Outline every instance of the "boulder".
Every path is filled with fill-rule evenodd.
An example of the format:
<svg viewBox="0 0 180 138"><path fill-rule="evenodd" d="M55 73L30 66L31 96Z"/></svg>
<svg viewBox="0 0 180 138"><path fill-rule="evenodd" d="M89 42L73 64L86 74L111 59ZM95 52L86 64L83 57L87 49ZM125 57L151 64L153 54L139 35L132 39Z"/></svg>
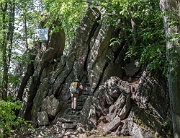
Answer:
<svg viewBox="0 0 180 138"><path fill-rule="evenodd" d="M105 82L104 86L106 87L106 91L108 92L108 95L115 99L117 99L120 94L120 91L117 85L118 83L119 78L114 76L113 77L109 77L111 78Z"/></svg>
<svg viewBox="0 0 180 138"><path fill-rule="evenodd" d="M41 111L43 112L38 112L37 115L37 121L39 126L48 125L49 125L49 121L47 112L45 111Z"/></svg>
<svg viewBox="0 0 180 138"><path fill-rule="evenodd" d="M131 105L130 97L129 95L126 99L126 102L124 106L120 112L119 117L120 115L121 120L122 120L126 119L124 118L127 117L127 116L130 111Z"/></svg>
<svg viewBox="0 0 180 138"><path fill-rule="evenodd" d="M119 91L118 87L111 87L108 92L108 94L112 97L117 99L118 98L120 94L120 89Z"/></svg>
<svg viewBox="0 0 180 138"><path fill-rule="evenodd" d="M110 132L115 130L119 125L121 122L121 121L120 117L116 116L110 123L108 123L105 129L106 133L110 133Z"/></svg>
<svg viewBox="0 0 180 138"><path fill-rule="evenodd" d="M105 91L104 96L105 94L106 102L108 105L112 105L114 103L114 99L110 96L109 96L107 91Z"/></svg>
<svg viewBox="0 0 180 138"><path fill-rule="evenodd" d="M59 110L60 108L60 102L53 96L55 95L50 95L52 96L47 96L43 101L42 106L42 110L47 112L48 116L52 117L56 117L55 116Z"/></svg>
<svg viewBox="0 0 180 138"><path fill-rule="evenodd" d="M62 126L63 129L74 129L77 125L78 124L72 123L63 123Z"/></svg>
<svg viewBox="0 0 180 138"><path fill-rule="evenodd" d="M127 119L124 123L124 124L121 130L120 129L120 134L125 135L123 136L127 136L131 135L132 137L133 138L153 138L156 136L150 131L148 131L144 129L139 127L137 124L132 121L132 119L128 120Z"/></svg>
<svg viewBox="0 0 180 138"><path fill-rule="evenodd" d="M129 83L127 81L119 80L118 83L118 85L120 92L129 93L131 92L131 87Z"/></svg>
<svg viewBox="0 0 180 138"><path fill-rule="evenodd" d="M92 128L96 128L97 124L97 118L96 111L94 105L91 105L90 108L88 119L88 123Z"/></svg>

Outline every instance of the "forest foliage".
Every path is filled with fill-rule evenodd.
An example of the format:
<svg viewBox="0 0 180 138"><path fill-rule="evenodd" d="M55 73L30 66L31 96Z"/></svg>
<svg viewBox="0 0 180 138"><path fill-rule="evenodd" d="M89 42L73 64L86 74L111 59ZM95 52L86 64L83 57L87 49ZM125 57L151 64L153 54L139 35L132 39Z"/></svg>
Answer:
<svg viewBox="0 0 180 138"><path fill-rule="evenodd" d="M16 118L18 117L16 116L14 111L20 109L22 106L22 102L18 101L14 102L8 101L0 100L0 112L1 110L0 115L0 137L7 136L11 134L11 131L13 127L18 127L19 124L23 122L24 121L20 118Z"/></svg>

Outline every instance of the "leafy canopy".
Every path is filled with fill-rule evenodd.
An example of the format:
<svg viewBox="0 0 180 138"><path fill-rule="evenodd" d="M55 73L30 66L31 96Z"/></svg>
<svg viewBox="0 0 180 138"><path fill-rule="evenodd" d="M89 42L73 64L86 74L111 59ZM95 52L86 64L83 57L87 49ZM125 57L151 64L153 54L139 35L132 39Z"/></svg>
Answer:
<svg viewBox="0 0 180 138"><path fill-rule="evenodd" d="M105 20L122 31L124 35L123 39L127 41L128 51L126 54L126 58L129 58L133 56L137 56L140 60L142 64L147 64L149 69L152 70L159 69L165 71L167 67L163 65L168 64L165 57L165 38L163 29L163 19L162 17L163 15L159 6L159 0L104 0L95 0L95 4L102 8L106 9L106 11L103 20ZM118 37L117 40L121 40Z"/></svg>
<svg viewBox="0 0 180 138"><path fill-rule="evenodd" d="M74 38L75 31L76 29L79 25L81 20L85 14L87 6L86 2L81 0L47 0L43 0L44 11L48 16L49 18L47 19L50 19L47 25L51 25L54 20L59 20L62 24L62 26L61 26L65 31L67 39L68 42Z"/></svg>

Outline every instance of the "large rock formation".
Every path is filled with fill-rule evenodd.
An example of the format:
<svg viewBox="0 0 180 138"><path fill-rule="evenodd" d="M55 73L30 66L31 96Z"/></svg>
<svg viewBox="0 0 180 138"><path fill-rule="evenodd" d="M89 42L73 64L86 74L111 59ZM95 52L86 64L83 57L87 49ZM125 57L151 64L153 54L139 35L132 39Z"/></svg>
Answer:
<svg viewBox="0 0 180 138"><path fill-rule="evenodd" d="M61 55L65 40L64 33L60 32L53 35L49 46L46 51L36 54L35 62L30 64L33 72L25 74L26 84L23 88L27 90L28 95L27 100L21 112L25 119L32 121L35 127L39 127L42 125L52 125L56 124L57 129L61 135L70 134L75 135L73 129L79 132L86 130L97 129L100 124L104 123L104 130L106 134L111 133L118 135L126 135L134 137L143 137L147 135L154 138L157 134L166 138L166 131L169 124L163 125L163 124L169 116L169 101L165 82L167 81L159 75L147 72L145 68L135 66L138 60L136 58L124 61L125 52L127 51L126 41L122 32L104 21L100 25L99 21L103 15L95 8L88 8L87 13L76 32L72 47L68 55ZM70 99L69 84L76 78L78 78L84 86L84 91L79 95L78 102L78 109L77 114L73 115L69 110L71 101ZM122 40L121 43L116 43L113 47L109 44L112 38L117 38ZM50 54L47 53L51 50ZM59 46L58 44L62 42Z"/></svg>

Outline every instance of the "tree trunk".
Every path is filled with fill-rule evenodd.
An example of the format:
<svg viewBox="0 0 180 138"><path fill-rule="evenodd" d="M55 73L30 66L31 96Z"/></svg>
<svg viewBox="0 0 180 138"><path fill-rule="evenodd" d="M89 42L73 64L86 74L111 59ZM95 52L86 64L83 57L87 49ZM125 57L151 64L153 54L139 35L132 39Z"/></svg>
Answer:
<svg viewBox="0 0 180 138"><path fill-rule="evenodd" d="M15 5L14 1L9 3L5 3L4 8L2 5L1 8L3 12L2 20L3 26L3 31L4 29L3 36L3 43L2 41L3 52L2 56L3 62L3 71L2 88L2 99L6 101L7 100L8 92L8 73L10 65L11 55L13 39L14 27L14 17ZM8 11L8 15L7 13Z"/></svg>
<svg viewBox="0 0 180 138"><path fill-rule="evenodd" d="M6 101L7 99L7 95L8 79L8 71L7 58L6 53L7 55L6 51L7 53L7 45L6 36L6 32L3 32L3 44L2 42L3 52L2 56L3 62L3 72L2 87L2 99ZM6 30L6 14L7 8L7 4L6 2L4 7L1 7L3 12L2 20L3 24L3 30Z"/></svg>
<svg viewBox="0 0 180 138"><path fill-rule="evenodd" d="M10 11L9 16L10 16L9 20L8 29L7 40L9 41L8 50L8 62L7 60L8 64L8 68L9 70L11 58L12 52L13 39L14 29L14 22L15 18L14 20L15 16L14 18L15 14L15 0L13 0L10 5Z"/></svg>
<svg viewBox="0 0 180 138"><path fill-rule="evenodd" d="M27 18L26 14L27 10L25 8L24 15L24 22L23 20L24 24L24 37L26 38L24 38L26 50L28 50L28 45L27 36L28 38L27 33ZM27 7L27 6L26 5L26 7Z"/></svg>
<svg viewBox="0 0 180 138"><path fill-rule="evenodd" d="M180 93L180 65L179 61L175 61L174 59L179 59L179 53L178 55L175 55L174 52L176 51L180 52L180 47L176 39L169 41L166 42L167 58L170 62L169 70L168 68L169 74L168 83L171 109L172 116L173 128L174 138L179 138L180 136ZM179 23L180 13L178 13L180 9L180 0L161 0L161 7L164 12L167 13L164 17L165 32L167 37L169 38L173 36L175 34L179 34L180 32L180 27ZM175 23L175 19L178 23L179 24L174 24ZM172 51L173 49L173 52L169 52ZM174 57L177 56L178 56L178 57Z"/></svg>

